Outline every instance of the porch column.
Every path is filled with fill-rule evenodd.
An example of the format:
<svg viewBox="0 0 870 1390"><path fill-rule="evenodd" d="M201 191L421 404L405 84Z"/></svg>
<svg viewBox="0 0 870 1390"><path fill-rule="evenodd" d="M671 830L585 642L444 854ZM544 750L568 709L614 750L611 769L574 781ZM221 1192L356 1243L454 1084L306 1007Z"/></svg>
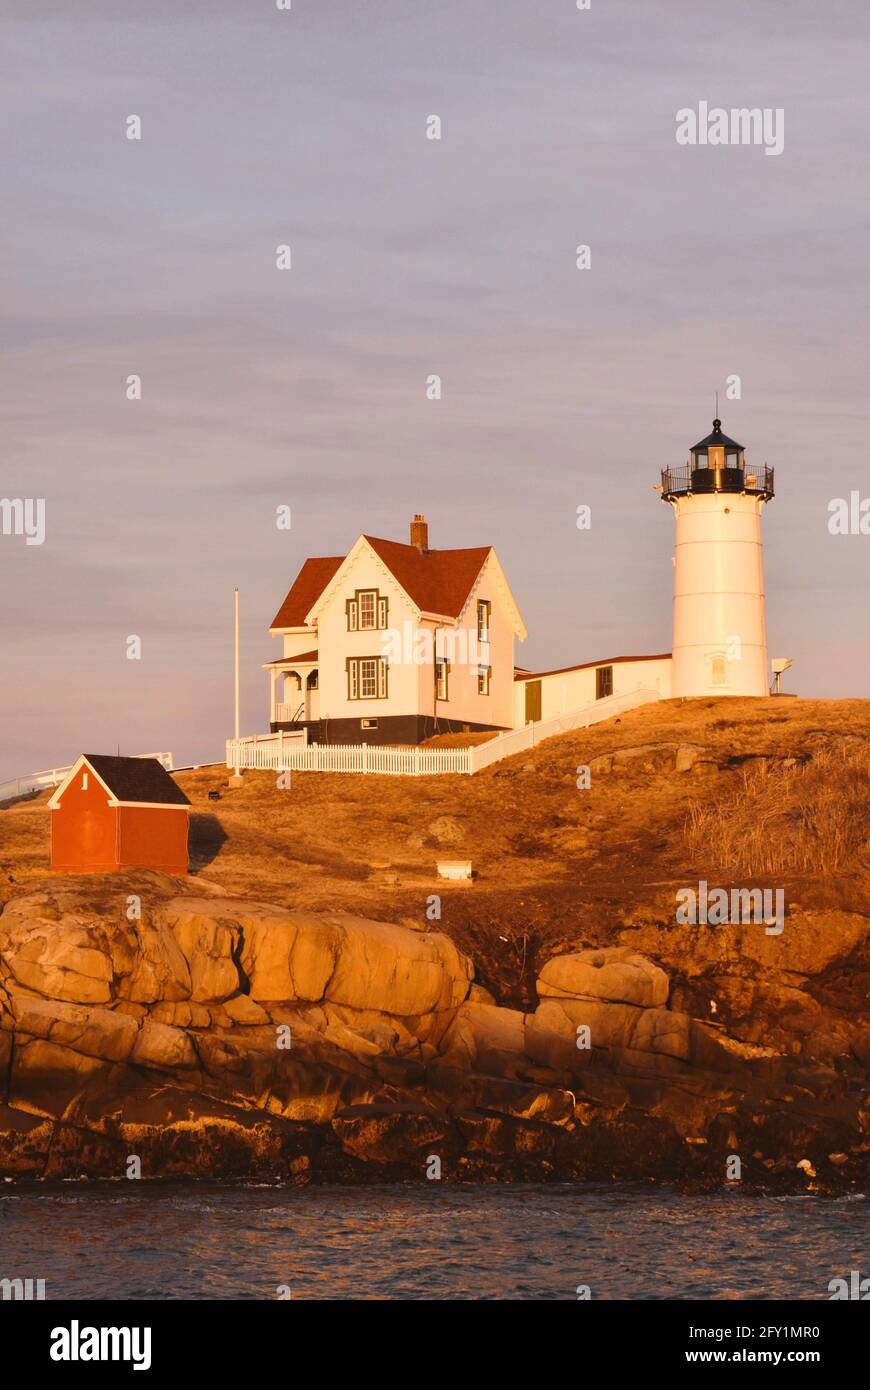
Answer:
<svg viewBox="0 0 870 1390"><path fill-rule="evenodd" d="M270 722L277 722L276 693L276 682L278 673L274 667L270 671L270 703L271 709Z"/></svg>

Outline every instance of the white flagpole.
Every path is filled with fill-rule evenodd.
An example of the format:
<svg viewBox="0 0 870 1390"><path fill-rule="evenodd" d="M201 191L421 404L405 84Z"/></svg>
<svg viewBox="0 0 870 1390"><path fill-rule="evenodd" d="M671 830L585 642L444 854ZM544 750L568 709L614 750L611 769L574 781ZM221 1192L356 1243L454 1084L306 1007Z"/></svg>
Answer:
<svg viewBox="0 0 870 1390"><path fill-rule="evenodd" d="M235 760L234 777L239 780L241 776L240 767L239 742L240 738L240 623L239 590L236 586L234 592L234 691L235 713L234 727L235 747Z"/></svg>

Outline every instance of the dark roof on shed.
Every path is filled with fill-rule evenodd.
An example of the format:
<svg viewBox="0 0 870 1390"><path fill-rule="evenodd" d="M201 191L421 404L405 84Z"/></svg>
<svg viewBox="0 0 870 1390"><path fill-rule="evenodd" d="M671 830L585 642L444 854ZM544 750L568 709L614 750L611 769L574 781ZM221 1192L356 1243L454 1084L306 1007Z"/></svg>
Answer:
<svg viewBox="0 0 870 1390"><path fill-rule="evenodd" d="M82 755L118 801L125 802L155 803L163 805L188 806L190 801L158 759L90 754Z"/></svg>

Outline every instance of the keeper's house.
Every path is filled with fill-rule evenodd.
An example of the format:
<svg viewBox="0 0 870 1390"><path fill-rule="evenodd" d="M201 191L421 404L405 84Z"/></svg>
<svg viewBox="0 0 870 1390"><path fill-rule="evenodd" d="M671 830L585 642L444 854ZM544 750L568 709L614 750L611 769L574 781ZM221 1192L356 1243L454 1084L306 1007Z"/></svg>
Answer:
<svg viewBox="0 0 870 1390"><path fill-rule="evenodd" d="M85 754L80 757L48 802L51 813L51 868L69 873L110 872L130 868L150 868L172 874L188 873L189 800L158 759Z"/></svg>
<svg viewBox="0 0 870 1390"><path fill-rule="evenodd" d="M511 729L514 721L514 641L526 637L525 626L494 547L430 550L426 520L418 515L411 523L409 545L361 535L345 557L319 557L306 560L271 625L271 634L283 638L284 657L266 664L271 673L271 730L306 728L309 742L340 744L415 744L435 733Z"/></svg>

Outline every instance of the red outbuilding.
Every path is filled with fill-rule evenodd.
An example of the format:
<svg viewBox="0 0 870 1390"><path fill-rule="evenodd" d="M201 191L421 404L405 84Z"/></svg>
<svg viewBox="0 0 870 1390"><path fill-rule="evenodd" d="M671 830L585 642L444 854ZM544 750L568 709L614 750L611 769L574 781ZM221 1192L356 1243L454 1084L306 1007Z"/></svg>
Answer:
<svg viewBox="0 0 870 1390"><path fill-rule="evenodd" d="M110 872L127 868L149 868L179 875L188 872L188 838L190 802L158 759L86 754L81 756L51 797L51 868L69 873Z"/></svg>

